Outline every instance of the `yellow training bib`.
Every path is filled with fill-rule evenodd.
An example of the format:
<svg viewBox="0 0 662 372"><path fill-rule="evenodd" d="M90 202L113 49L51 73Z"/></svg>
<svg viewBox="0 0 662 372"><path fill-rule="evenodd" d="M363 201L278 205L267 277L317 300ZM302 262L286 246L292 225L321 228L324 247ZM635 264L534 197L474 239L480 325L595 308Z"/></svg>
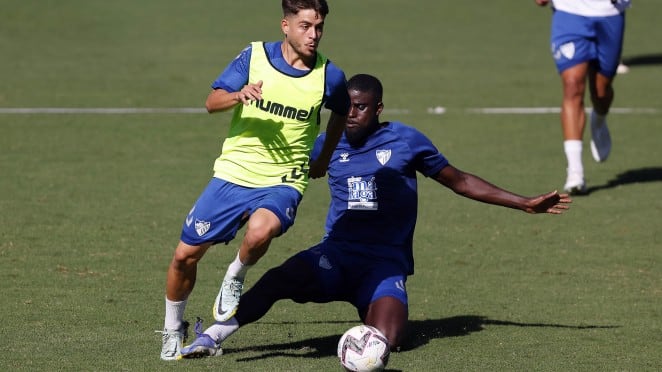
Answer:
<svg viewBox="0 0 662 372"><path fill-rule="evenodd" d="M303 193L308 185L308 165L309 155L320 128L320 112L325 85L325 71L326 59L318 52L316 66L305 75L298 77L287 75L273 67L268 59L262 42L253 42L249 71L249 83L256 83L262 79L262 99L247 106L241 104L235 107L228 135L223 144L222 152L214 164L214 176L246 187L261 187L279 185L288 185Z"/></svg>

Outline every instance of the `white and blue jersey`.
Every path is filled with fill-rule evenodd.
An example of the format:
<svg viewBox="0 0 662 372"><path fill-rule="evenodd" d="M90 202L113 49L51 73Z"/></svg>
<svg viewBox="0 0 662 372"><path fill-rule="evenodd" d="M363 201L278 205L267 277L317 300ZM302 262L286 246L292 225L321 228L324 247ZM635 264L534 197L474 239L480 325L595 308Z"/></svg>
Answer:
<svg viewBox="0 0 662 372"><path fill-rule="evenodd" d="M603 17L617 15L623 12L631 6L631 0L552 0L552 5L554 9L573 14L589 17Z"/></svg>
<svg viewBox="0 0 662 372"><path fill-rule="evenodd" d="M357 148L350 146L344 134L333 154L328 168L328 180L331 196L331 200L326 222L326 233L324 239L347 253L399 262L405 274L413 275L414 267L412 245L417 215L417 171L427 177L433 176L450 163L427 137L416 129L398 122L389 122L370 136L365 144ZM320 134L311 154L312 160L318 156L325 134Z"/></svg>
<svg viewBox="0 0 662 372"><path fill-rule="evenodd" d="M625 9L631 5L629 1L620 0L613 2L609 0L554 0L553 5L555 10L552 18L550 42L552 55L559 73L580 63L589 62L603 75L609 77L614 76L621 57L625 24Z"/></svg>

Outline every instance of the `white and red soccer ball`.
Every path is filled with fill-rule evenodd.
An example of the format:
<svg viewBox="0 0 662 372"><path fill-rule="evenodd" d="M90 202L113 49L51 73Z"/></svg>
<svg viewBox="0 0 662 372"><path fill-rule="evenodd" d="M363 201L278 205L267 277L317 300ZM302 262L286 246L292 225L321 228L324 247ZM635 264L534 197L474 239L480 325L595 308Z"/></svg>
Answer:
<svg viewBox="0 0 662 372"><path fill-rule="evenodd" d="M341 365L348 371L363 372L382 371L387 365L390 353L389 345L385 336L377 329L371 326L363 325L359 325L351 328L345 332L338 343L337 354L340 360Z"/></svg>

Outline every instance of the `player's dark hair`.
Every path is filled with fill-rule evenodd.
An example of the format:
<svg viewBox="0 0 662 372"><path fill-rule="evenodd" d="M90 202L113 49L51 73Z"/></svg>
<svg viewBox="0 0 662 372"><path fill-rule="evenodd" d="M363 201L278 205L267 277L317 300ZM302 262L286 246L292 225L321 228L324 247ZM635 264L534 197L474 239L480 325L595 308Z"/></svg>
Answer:
<svg viewBox="0 0 662 372"><path fill-rule="evenodd" d="M313 9L323 17L325 17L329 12L328 4L326 0L282 0L282 8L284 16L295 15L300 11L306 9Z"/></svg>
<svg viewBox="0 0 662 372"><path fill-rule="evenodd" d="M347 84L347 90L357 90L361 92L368 92L372 93L375 98L377 102L381 102L383 93L383 88L381 82L375 77L371 75L367 74L357 74L350 78Z"/></svg>

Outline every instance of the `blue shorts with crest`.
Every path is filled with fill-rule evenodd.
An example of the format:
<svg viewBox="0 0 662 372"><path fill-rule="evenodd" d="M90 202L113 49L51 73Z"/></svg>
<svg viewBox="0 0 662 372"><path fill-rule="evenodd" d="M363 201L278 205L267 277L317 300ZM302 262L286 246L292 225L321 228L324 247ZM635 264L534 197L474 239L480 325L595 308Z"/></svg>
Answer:
<svg viewBox="0 0 662 372"><path fill-rule="evenodd" d="M552 17L551 40L551 50L559 73L580 63L589 62L604 76L613 77L620 61L622 49L625 24L625 14L603 17L587 17L556 10Z"/></svg>
<svg viewBox="0 0 662 372"><path fill-rule="evenodd" d="M296 212L302 196L296 189L288 186L277 186L257 188L252 188L241 186L216 178L212 178L186 217L184 222L180 239L185 243L191 245L198 245L209 242L216 243L227 243L232 240L251 214L259 208L265 208L276 214L281 223L281 234L287 231L294 223Z"/></svg>

